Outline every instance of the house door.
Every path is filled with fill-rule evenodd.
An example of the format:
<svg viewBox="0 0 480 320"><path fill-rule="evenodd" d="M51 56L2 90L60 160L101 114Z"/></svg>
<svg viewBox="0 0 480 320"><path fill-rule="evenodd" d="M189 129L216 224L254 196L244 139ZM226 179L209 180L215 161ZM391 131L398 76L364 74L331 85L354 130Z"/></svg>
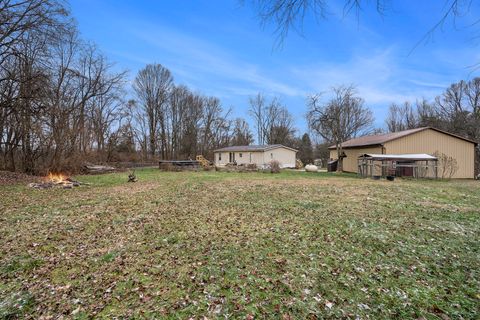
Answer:
<svg viewBox="0 0 480 320"><path fill-rule="evenodd" d="M235 154L234 152L230 152L229 155L229 162L231 163L235 162Z"/></svg>

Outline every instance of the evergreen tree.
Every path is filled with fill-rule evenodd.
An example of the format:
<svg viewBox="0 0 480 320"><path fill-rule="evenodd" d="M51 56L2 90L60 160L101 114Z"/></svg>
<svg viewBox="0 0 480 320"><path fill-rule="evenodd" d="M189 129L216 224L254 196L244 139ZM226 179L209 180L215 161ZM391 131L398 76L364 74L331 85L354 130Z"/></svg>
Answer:
<svg viewBox="0 0 480 320"><path fill-rule="evenodd" d="M306 132L302 137L300 142L298 156L299 158L304 164L313 163L313 149L310 137Z"/></svg>

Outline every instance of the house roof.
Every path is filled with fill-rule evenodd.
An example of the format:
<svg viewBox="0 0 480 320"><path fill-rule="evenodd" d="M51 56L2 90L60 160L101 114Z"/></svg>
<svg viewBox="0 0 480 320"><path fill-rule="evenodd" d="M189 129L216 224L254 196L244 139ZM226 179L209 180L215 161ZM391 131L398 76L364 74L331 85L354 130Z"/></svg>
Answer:
<svg viewBox="0 0 480 320"><path fill-rule="evenodd" d="M425 154L364 154L358 157L373 160L379 160L377 161L386 160L403 160L420 161L424 161L437 160L437 157L431 155Z"/></svg>
<svg viewBox="0 0 480 320"><path fill-rule="evenodd" d="M466 141L473 143L476 145L478 144L474 141L442 130L431 127L423 127L402 131L377 135L373 135L365 136L348 140L342 143L342 148L353 148L369 146L382 145L387 142L401 138L424 130L431 129ZM337 146L333 145L328 148L331 149L335 149Z"/></svg>
<svg viewBox="0 0 480 320"><path fill-rule="evenodd" d="M284 148L297 152L298 150L279 144L275 144L273 145L256 145L238 146L234 146L226 147L214 150L214 152L261 152L278 148Z"/></svg>

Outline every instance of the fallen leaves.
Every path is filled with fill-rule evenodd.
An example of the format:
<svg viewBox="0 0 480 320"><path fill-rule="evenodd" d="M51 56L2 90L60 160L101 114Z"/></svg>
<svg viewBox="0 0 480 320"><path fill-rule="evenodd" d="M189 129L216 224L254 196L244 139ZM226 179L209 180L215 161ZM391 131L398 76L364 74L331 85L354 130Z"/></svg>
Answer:
<svg viewBox="0 0 480 320"><path fill-rule="evenodd" d="M43 193L25 188L0 189L1 202L0 232L2 236L0 274L0 298L8 302L9 317L46 318L63 313L64 317L196 318L213 319L220 317L259 319L270 317L287 319L346 318L413 318L418 314L432 312L440 317L454 314L473 319L478 298L478 261L471 253L479 244L479 215L473 208L480 202L480 186L453 182L403 181L381 186L368 180L323 176L314 179L297 173L282 173L277 176L258 174L241 175L220 173L163 173L153 170L139 170L139 183L126 185L124 178L117 175L82 177L82 181L93 182L90 188ZM428 204L423 190L425 185L429 186ZM0 315L4 315L5 305L0 303Z"/></svg>

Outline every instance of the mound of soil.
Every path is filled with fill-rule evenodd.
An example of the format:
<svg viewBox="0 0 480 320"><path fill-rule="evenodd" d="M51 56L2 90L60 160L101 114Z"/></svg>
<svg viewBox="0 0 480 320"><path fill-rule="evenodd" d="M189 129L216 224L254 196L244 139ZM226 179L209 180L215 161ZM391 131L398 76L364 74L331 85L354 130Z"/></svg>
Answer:
<svg viewBox="0 0 480 320"><path fill-rule="evenodd" d="M22 173L6 171L0 171L0 185L8 185L21 184L25 184L33 182L37 182L41 181L41 177L29 175Z"/></svg>

